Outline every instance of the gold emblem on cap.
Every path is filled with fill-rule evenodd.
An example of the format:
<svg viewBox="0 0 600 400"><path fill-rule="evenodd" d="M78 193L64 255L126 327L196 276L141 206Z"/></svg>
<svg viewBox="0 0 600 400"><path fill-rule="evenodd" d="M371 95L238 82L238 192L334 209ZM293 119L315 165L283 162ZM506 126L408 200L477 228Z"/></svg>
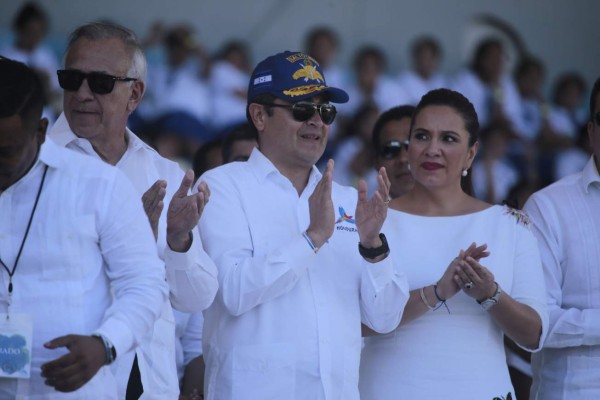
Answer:
<svg viewBox="0 0 600 400"><path fill-rule="evenodd" d="M303 78L306 83L310 80L315 80L320 83L325 81L321 73L320 73L309 59L306 59L304 65L298 70L292 76L295 80Z"/></svg>
<svg viewBox="0 0 600 400"><path fill-rule="evenodd" d="M329 87L322 85L303 85L305 86L301 86L287 90L284 90L283 93L288 96L292 97L301 96L319 91L321 91L326 89Z"/></svg>

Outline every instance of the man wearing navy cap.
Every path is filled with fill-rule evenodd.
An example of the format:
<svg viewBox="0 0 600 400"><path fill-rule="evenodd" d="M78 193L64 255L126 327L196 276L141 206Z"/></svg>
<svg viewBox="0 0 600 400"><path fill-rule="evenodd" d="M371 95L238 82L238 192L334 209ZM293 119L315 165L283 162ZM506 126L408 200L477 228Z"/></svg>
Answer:
<svg viewBox="0 0 600 400"><path fill-rule="evenodd" d="M209 171L202 177L211 187L211 199L199 224L202 240L218 268L220 289L212 306L205 311L204 354L206 364L205 399L358 399L358 373L361 344L361 322L380 332L388 332L398 326L408 294L406 279L392 264L387 244L380 230L386 215L389 184L384 168L379 173L379 191L368 201L364 181L359 186L359 191L332 183L333 161L329 161L322 175L314 165L323 154L330 125L336 116L336 108L329 102L344 103L349 96L342 90L328 86L318 62L301 52L284 52L266 58L255 68L249 83L247 115L258 133L259 148L254 150L246 163L234 162Z"/></svg>

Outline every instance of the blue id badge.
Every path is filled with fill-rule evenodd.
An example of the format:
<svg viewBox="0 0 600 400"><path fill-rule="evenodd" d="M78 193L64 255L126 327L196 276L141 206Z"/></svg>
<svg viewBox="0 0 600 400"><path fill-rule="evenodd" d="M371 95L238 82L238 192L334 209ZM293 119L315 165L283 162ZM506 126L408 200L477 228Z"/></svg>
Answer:
<svg viewBox="0 0 600 400"><path fill-rule="evenodd" d="M0 313L0 377L7 378L30 378L33 325L30 315L25 314L11 314L9 319L6 314Z"/></svg>

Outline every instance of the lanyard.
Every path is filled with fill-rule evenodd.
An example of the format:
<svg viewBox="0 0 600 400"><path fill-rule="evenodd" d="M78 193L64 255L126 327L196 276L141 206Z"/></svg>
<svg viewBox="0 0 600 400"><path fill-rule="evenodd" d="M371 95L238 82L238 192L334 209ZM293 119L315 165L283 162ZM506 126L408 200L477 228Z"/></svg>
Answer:
<svg viewBox="0 0 600 400"><path fill-rule="evenodd" d="M31 225L39 200L42 190L48 168L46 164L43 174L33 207L23 239L21 244L13 267L11 271L0 257L0 263L9 275L9 279L8 292L9 296L8 307L10 307L12 300L13 285L12 280L13 275L15 274L22 251L26 242ZM7 320L9 314L7 311Z"/></svg>

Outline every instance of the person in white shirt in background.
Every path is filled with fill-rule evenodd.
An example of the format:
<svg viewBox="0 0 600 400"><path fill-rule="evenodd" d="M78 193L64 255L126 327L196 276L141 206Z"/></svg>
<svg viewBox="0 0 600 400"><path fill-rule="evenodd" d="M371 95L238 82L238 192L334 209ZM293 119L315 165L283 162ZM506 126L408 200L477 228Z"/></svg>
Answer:
<svg viewBox="0 0 600 400"><path fill-rule="evenodd" d="M336 110L330 102L340 103L348 100L348 95L342 90L328 86L318 63L305 53L287 51L268 57L256 66L249 82L248 119L258 131L259 147L253 151L248 161L230 163L206 172L202 177L211 187L211 199L199 224L203 242L218 266L220 287L215 301L204 313L205 399L280 399L358 399L358 372L361 344L361 321L376 331L387 332L399 323L407 296L407 285L404 275L390 261L384 235L378 235L386 215L389 184L384 168L379 171L379 190L367 201L365 181L361 183L359 191L332 183L333 161L329 161L323 175L313 166L324 152L329 126L335 118Z"/></svg>
<svg viewBox="0 0 600 400"><path fill-rule="evenodd" d="M377 46L368 45L360 48L355 52L354 59L354 78L348 89L350 100L345 104L340 105L339 114L345 117L349 117L356 113L360 107L368 103L374 104L380 111L385 110L398 105L409 103L409 99L403 88L399 86L397 80L391 78L387 72L387 59L384 52Z"/></svg>
<svg viewBox="0 0 600 400"><path fill-rule="evenodd" d="M245 42L241 41L229 41L223 46L211 68L209 79L212 103L212 110L211 122L213 127L217 132L222 132L240 123L247 122L245 113L247 93L247 84L251 70L250 52Z"/></svg>
<svg viewBox="0 0 600 400"><path fill-rule="evenodd" d="M514 132L506 124L496 123L483 128L479 134L481 151L476 158L472 168L473 187L475 196L479 199L491 204L500 204L507 199L511 189L519 182L519 175L517 170L511 163L507 161L508 151L510 142L515 136Z"/></svg>
<svg viewBox="0 0 600 400"><path fill-rule="evenodd" d="M0 398L47 399L119 399L115 377L108 365L133 349L158 318L162 305L168 298L168 289L164 279L164 267L157 254L147 219L130 183L118 169L58 146L45 137L48 121L42 117L42 85L29 67L11 60L0 58L0 266L0 310L2 314L0 354ZM30 377L19 374L27 365L28 359L31 364ZM32 348L17 343L19 337L26 338ZM29 320L29 334L26 327L18 325ZM29 357L17 357L25 352Z"/></svg>
<svg viewBox="0 0 600 400"><path fill-rule="evenodd" d="M61 92L55 72L60 65L56 56L50 47L43 43L48 31L49 23L48 16L38 4L31 2L25 2L13 19L14 42L0 49L0 54L4 57L21 62L32 68L39 77L42 83L44 100L43 116L49 120L49 126L51 126L60 110Z"/></svg>
<svg viewBox="0 0 600 400"><path fill-rule="evenodd" d="M600 250L600 78L593 87L590 99L591 120L586 124L593 155L581 172L567 177L533 194L524 207L530 216L541 253L547 291L547 299L550 318L549 331L542 350L532 356L533 382L531 393L531 400L565 400L569 399L588 400L600 398Z"/></svg>
<svg viewBox="0 0 600 400"><path fill-rule="evenodd" d="M468 68L458 73L454 80L450 84L450 88L461 93L471 101L479 118L480 126L484 127L495 122L501 122L510 124L513 130L518 123L520 111L520 101L518 91L512 77L506 70L504 46L500 40L493 38L488 38L479 43L473 56L471 64Z"/></svg>
<svg viewBox="0 0 600 400"><path fill-rule="evenodd" d="M134 378L139 367L144 398L174 398L179 392L174 353L175 323L171 306L183 312L200 312L213 301L217 289L216 266L203 250L196 225L209 196L208 187L203 182L193 194L188 194L194 180L193 171L189 170L184 174L174 162L164 159L126 127L128 117L141 101L145 90L145 58L135 35L127 29L110 23L96 22L77 28L71 35L65 57L65 70L59 71L59 81L64 90L64 111L48 136L60 145L104 161L122 170L132 183L142 201L156 239L158 251L166 266L166 277L170 290L170 301L164 301L161 317L151 330L147 331L136 353L135 363L133 351L123 355L117 364L121 398L139 398L140 380L132 379L129 392L135 387L138 394L126 395L129 372Z"/></svg>
<svg viewBox="0 0 600 400"><path fill-rule="evenodd" d="M412 68L401 72L398 77L398 82L408 97L408 104L415 106L424 94L434 89L446 87L447 85L446 79L439 71L440 64L442 56L442 50L437 40L431 37L420 37L413 41L411 48Z"/></svg>

